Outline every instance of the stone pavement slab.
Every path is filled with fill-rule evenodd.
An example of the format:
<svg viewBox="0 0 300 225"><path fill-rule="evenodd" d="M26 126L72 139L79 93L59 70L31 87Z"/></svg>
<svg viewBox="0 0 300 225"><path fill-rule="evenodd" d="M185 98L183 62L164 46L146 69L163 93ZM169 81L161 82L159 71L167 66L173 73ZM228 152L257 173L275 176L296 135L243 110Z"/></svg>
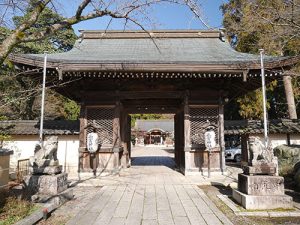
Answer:
<svg viewBox="0 0 300 225"><path fill-rule="evenodd" d="M67 225L81 225L92 224L111 225L116 224L120 225L124 224L137 225L165 225L177 225L212 224L216 225L221 224L232 224L226 217L210 200L198 186L203 181L203 177L197 180L197 177L186 177L174 170L174 161L170 150L166 151L156 148L149 148L145 149L136 149L133 155L132 167L121 171L120 174L112 176L103 176L93 179L88 179L80 183L77 187L104 186L94 196L87 201L85 207L81 208L74 217L67 222ZM221 179L228 179L223 177Z"/></svg>
<svg viewBox="0 0 300 225"><path fill-rule="evenodd" d="M138 185L134 186L130 185L106 186L103 189L102 194L97 195L86 205L85 209L80 211L76 216L66 224L73 225L99 224L106 225L116 224L120 225L125 224L206 224L212 224L216 225L224 223L223 219L226 218L219 210L212 205L213 203L203 198L202 192L198 192L199 187L195 185L173 185L168 184L164 185ZM226 224L231 224L227 219ZM181 194L186 192L187 195Z"/></svg>

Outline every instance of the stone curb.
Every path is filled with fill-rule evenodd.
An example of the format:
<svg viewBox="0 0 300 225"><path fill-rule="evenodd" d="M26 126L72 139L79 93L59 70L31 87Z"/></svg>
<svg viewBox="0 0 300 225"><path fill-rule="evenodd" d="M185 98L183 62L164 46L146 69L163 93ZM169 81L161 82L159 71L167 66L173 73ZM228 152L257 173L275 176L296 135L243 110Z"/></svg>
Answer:
<svg viewBox="0 0 300 225"><path fill-rule="evenodd" d="M14 224L17 225L31 225L36 223L44 217L45 213L47 214L52 212L54 210L59 207L59 205L52 203L48 203L43 205L42 209L39 210L28 216Z"/></svg>
<svg viewBox="0 0 300 225"><path fill-rule="evenodd" d="M195 189L202 198L207 205L214 213L223 223L225 225L233 225L233 223L220 211L217 207L209 198L204 192L203 190L198 187L200 186L196 186L196 189Z"/></svg>
<svg viewBox="0 0 300 225"><path fill-rule="evenodd" d="M34 224L40 220L44 217L46 217L47 218L50 213L62 205L66 202L70 200L74 197L73 195L73 191L72 189L68 189L55 196L50 200L48 200L48 203L46 203L42 204L42 209L39 210L26 217L15 224L16 225L30 225Z"/></svg>
<svg viewBox="0 0 300 225"><path fill-rule="evenodd" d="M241 211L235 204L232 200L229 199L227 195L217 195L218 198L224 203L233 211L235 215L240 216L250 216L269 217L300 217L300 212L299 210L293 211L280 212L272 211L264 211L252 212L254 211L249 212L245 211Z"/></svg>

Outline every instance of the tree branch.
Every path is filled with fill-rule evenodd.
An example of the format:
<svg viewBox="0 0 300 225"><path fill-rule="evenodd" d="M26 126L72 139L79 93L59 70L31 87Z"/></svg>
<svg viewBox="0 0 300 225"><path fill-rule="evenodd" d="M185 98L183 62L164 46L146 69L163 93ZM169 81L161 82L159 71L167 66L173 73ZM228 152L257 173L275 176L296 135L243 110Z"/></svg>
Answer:
<svg viewBox="0 0 300 225"><path fill-rule="evenodd" d="M3 63L5 59L15 46L21 42L25 35L24 32L28 29L34 24L35 24L39 17L41 13L45 8L46 6L51 0L46 0L42 1L39 1L34 9L31 13L28 19L17 28L16 29L8 38L6 38L0 46L0 64L2 64Z"/></svg>

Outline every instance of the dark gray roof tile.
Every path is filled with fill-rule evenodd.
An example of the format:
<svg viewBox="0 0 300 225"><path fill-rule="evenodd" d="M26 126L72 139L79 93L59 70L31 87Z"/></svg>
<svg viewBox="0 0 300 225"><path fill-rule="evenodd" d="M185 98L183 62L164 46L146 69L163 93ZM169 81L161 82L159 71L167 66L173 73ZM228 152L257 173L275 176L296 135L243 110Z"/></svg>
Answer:
<svg viewBox="0 0 300 225"><path fill-rule="evenodd" d="M247 120L239 120L235 121L225 121L225 134L257 134L262 134L264 131L263 126L263 122L261 121ZM296 133L300 133L300 120L278 119L276 120L269 120L268 123L268 127L269 133L285 133L283 134L291 133L289 134ZM237 125L240 124L239 128L238 129Z"/></svg>
<svg viewBox="0 0 300 225"><path fill-rule="evenodd" d="M39 121L33 120L19 120L14 121L0 121L0 129L1 131L11 135L35 135L39 134L40 126ZM44 128L43 133L46 135L68 135L79 134L79 121L56 120L47 120L45 121L44 122Z"/></svg>
<svg viewBox="0 0 300 225"><path fill-rule="evenodd" d="M126 32L119 32L120 36L124 35L124 38L116 37L114 35L109 38L90 37L77 40L73 49L68 52L51 54L48 55L48 62L73 63L140 63L184 63L207 64L225 64L254 63L259 63L260 56L251 54L238 52L233 49L227 41L221 40L218 36L212 37L203 36L189 37L176 37L172 36L163 38L150 38L146 34L143 38L127 37ZM25 57L33 59L42 60L44 56L43 54L26 54ZM265 61L272 61L277 60L280 58L265 56ZM202 31L194 31L195 34ZM109 33L113 33L113 31L106 31ZM98 31L99 34L104 31ZM215 30L210 32L216 33ZM156 33L160 33L158 30ZM177 31L172 31L173 33Z"/></svg>

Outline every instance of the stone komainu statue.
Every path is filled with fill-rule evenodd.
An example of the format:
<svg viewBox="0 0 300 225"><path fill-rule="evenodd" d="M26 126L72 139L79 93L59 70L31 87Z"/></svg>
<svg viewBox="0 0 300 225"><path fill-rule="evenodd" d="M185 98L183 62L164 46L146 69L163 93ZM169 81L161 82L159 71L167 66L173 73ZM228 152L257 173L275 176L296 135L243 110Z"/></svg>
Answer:
<svg viewBox="0 0 300 225"><path fill-rule="evenodd" d="M58 137L56 136L50 136L45 138L43 149L38 143L35 147L34 154L34 156L30 158L30 162L31 166L43 167L50 166L58 166L59 164L57 157L58 141Z"/></svg>
<svg viewBox="0 0 300 225"><path fill-rule="evenodd" d="M262 163L269 163L273 162L277 160L273 153L273 149L271 145L267 145L269 146L266 148L265 147L261 141L259 137L250 137L249 140L249 154L250 152L249 162L253 165L254 165Z"/></svg>

